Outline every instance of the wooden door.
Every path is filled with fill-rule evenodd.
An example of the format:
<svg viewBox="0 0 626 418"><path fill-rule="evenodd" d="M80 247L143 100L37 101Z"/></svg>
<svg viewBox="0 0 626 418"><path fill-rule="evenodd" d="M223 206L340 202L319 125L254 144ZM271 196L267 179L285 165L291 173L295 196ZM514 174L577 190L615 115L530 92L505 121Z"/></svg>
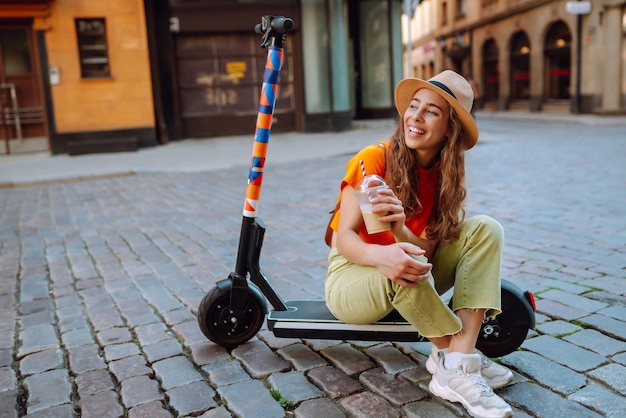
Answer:
<svg viewBox="0 0 626 418"><path fill-rule="evenodd" d="M23 140L46 137L46 132L43 102L38 76L32 30L29 25L0 25L0 136L5 140Z"/></svg>

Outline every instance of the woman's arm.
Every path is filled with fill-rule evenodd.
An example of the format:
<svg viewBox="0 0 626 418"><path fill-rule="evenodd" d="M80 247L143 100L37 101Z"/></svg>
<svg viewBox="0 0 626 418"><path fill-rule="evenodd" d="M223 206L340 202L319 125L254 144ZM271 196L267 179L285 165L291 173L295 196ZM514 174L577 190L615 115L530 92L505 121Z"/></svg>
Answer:
<svg viewBox="0 0 626 418"><path fill-rule="evenodd" d="M380 220L384 222L391 222L392 228L392 232L397 242L409 242L423 249L427 257L431 258L434 254L438 244L439 240L428 239L424 231L420 236L416 235L405 225L406 217L402 203L395 195L391 189L380 190L378 196L371 201L375 205L372 212L382 214Z"/></svg>
<svg viewBox="0 0 626 418"><path fill-rule="evenodd" d="M338 231L335 232L333 239L339 252L349 261L356 264L376 267L388 278L405 287L416 287L417 283L428 278L428 274L432 268L431 264L418 261L408 255L424 255L425 251L413 245L402 243L387 245L370 244L365 242L360 238L359 233L363 220L360 208L351 186L346 186L342 193L341 208Z"/></svg>

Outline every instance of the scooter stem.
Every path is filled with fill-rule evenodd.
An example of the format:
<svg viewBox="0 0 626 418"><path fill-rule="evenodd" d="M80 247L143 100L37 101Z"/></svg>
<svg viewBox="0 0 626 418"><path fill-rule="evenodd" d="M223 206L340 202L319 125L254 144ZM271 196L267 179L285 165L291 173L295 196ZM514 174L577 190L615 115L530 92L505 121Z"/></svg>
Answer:
<svg viewBox="0 0 626 418"><path fill-rule="evenodd" d="M259 255L263 237L264 228L261 223L256 221L264 170L272 123L279 77L283 61L283 49L286 33L294 28L293 20L285 17L263 16L262 22L255 27L256 32L263 35L261 47L265 48L269 44L261 92L253 147L243 212L243 217L235 272L230 277L233 282L233 293L231 297L231 303L236 309L239 301L246 298L241 299L234 293L245 292L247 287L246 277L251 273L253 282L273 294L269 301L278 309L286 309L284 304L267 283L260 270L259 263Z"/></svg>
<svg viewBox="0 0 626 418"><path fill-rule="evenodd" d="M266 23L267 17L263 17L263 25L267 25L270 29L265 35L271 37L272 43L269 47L267 57L260 97L253 149L250 165L243 215L249 217L255 217L260 195L267 152L270 136L279 77L282 66L283 56L284 32L273 29L271 25ZM286 26L283 18L280 28ZM267 41L264 35L264 42Z"/></svg>

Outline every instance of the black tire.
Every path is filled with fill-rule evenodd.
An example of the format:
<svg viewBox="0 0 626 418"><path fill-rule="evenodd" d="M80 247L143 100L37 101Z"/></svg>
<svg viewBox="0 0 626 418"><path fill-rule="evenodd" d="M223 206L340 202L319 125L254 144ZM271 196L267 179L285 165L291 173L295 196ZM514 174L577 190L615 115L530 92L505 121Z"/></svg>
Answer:
<svg viewBox="0 0 626 418"><path fill-rule="evenodd" d="M501 301L502 313L494 318L490 318L485 320L482 325L477 340L476 347L488 357L502 357L515 351L520 347L527 337L529 329L527 317L528 311L524 304L522 293L513 285L507 281L507 286L503 286L501 292ZM452 308L452 298L449 303L449 307Z"/></svg>
<svg viewBox="0 0 626 418"><path fill-rule="evenodd" d="M214 288L204 296L198 308L197 320L201 331L208 339L226 348L231 349L247 341L256 335L263 323L265 315L265 301L261 301L254 292L248 292L244 306L243 313L235 325L230 324L230 286L224 286Z"/></svg>
<svg viewBox="0 0 626 418"><path fill-rule="evenodd" d="M510 283L502 283L501 300L502 313L494 318L490 318L483 322L477 341L477 348L483 352L487 357L501 357L516 351L522 344L526 338L529 330L529 323L534 323L534 321L530 322L528 317L529 313L528 309L525 305L524 297L521 291Z"/></svg>
<svg viewBox="0 0 626 418"><path fill-rule="evenodd" d="M484 324L477 341L477 348L488 357L501 357L515 351L519 348L526 338L528 333L528 327L523 325L504 328L500 328L497 336L492 335L486 336Z"/></svg>

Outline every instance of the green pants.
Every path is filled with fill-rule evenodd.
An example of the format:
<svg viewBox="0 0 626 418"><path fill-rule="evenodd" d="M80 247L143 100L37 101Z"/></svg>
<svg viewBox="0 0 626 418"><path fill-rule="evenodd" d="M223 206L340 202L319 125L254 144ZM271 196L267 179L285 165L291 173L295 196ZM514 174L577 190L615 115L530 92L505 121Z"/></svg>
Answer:
<svg viewBox="0 0 626 418"><path fill-rule="evenodd" d="M500 291L501 257L504 238L503 230L498 222L487 216L477 216L467 219L462 225L459 239L449 244L440 243L432 259L433 269L429 279L414 288L405 288L388 279L376 268L357 265L348 261L334 248L329 252L329 265L325 288L327 306L338 319L350 324L367 324L379 320L395 309L424 337L431 338L458 333L461 329L461 321L453 312L463 308L474 309L486 309L486 317L501 313ZM439 296L454 286L452 311ZM416 259L427 261L423 256Z"/></svg>

